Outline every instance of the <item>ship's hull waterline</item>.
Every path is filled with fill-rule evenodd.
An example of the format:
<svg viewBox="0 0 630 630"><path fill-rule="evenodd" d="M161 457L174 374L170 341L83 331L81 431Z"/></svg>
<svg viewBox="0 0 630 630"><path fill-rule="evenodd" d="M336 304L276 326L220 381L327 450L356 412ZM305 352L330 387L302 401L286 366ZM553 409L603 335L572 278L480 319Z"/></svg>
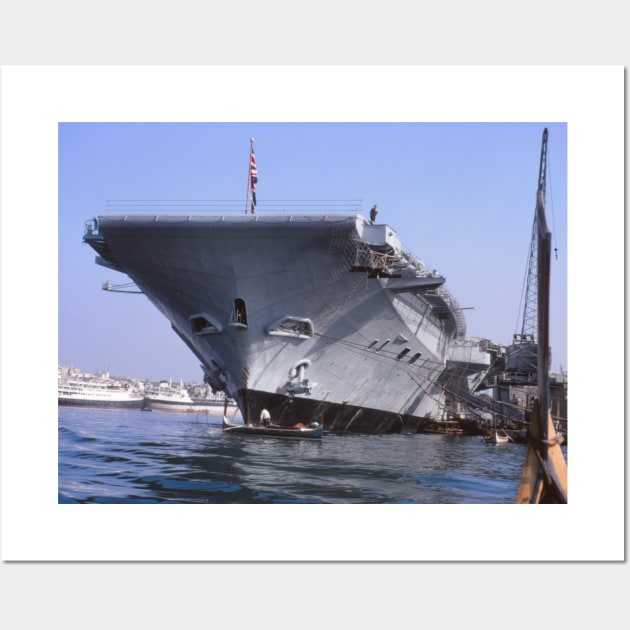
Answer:
<svg viewBox="0 0 630 630"><path fill-rule="evenodd" d="M245 421L256 422L261 410L267 407L276 423L315 418L322 419L327 429L374 433L414 431L446 414L449 391L467 391L470 378L487 371L492 358L480 348L480 340L467 338L460 307L444 286L444 278L428 268L403 249L394 230L386 225L372 225L360 215L137 215L101 216L88 226L83 239L97 251L99 264L126 273L171 323L176 332L201 362L206 382L236 401Z"/></svg>
<svg viewBox="0 0 630 630"><path fill-rule="evenodd" d="M211 415L222 415L224 408L224 404L219 402L207 403L200 402L186 403L175 401L168 401L145 398L142 406L144 410L151 411L157 411L171 413L200 414ZM228 409L233 411L237 408L233 405L229 405Z"/></svg>
<svg viewBox="0 0 630 630"><path fill-rule="evenodd" d="M143 398L136 399L115 401L109 400L87 399L78 398L58 397L58 406L109 409L126 409L130 410L134 409L139 410L142 408Z"/></svg>

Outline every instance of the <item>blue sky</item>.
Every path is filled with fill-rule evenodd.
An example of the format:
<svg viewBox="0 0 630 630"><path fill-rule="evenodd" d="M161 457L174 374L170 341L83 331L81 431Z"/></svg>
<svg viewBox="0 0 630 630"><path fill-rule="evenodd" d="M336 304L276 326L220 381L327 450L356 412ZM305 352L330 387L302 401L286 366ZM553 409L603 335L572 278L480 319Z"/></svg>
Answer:
<svg viewBox="0 0 630 630"><path fill-rule="evenodd" d="M198 361L170 329L170 324L143 296L102 292L102 282L123 283L126 277L94 264L94 251L82 243L83 222L104 212L107 200L128 199L235 200L245 206L250 137L254 137L259 178L257 192L259 202L266 200L361 199L366 216L371 206L378 203L379 219L395 228L407 249L446 277L448 287L465 311L469 335L507 344L521 327L522 297L531 235L543 128L549 128L547 188L547 216L557 254L552 260L551 342L553 371L567 368L567 124L542 121L534 123L237 123L60 123L58 129L59 198L58 253L59 363L74 365L90 372L108 368L112 374L145 378L202 379Z"/></svg>

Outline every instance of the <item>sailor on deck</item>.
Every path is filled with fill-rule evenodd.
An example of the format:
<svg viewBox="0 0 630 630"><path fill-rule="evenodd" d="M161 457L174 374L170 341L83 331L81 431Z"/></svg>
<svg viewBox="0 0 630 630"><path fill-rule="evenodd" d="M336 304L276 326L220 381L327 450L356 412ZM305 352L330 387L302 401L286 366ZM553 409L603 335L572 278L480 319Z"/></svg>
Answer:
<svg viewBox="0 0 630 630"><path fill-rule="evenodd" d="M374 224L376 219L377 213L377 206L376 204L371 208L370 213L370 219L372 224Z"/></svg>

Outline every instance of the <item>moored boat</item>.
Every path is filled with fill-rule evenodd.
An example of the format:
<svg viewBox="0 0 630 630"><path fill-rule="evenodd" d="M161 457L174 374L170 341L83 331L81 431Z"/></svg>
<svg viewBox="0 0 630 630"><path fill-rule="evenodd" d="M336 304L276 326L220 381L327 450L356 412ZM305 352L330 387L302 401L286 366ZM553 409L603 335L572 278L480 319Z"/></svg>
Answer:
<svg viewBox="0 0 630 630"><path fill-rule="evenodd" d="M473 400L490 375L501 369L503 347L487 339L467 336L464 310L446 286L446 278L403 247L402 236L390 225L376 222L376 204L367 219L363 214L362 202L316 201L255 201L255 185L258 175L251 170L251 214L242 214L240 201L160 202L132 201L108 202L107 212L87 222L83 240L97 252L96 263L126 275L169 321L173 329L201 363L205 383L234 400L247 424L264 408L271 410L277 422L287 424L294 418L311 418L323 410L327 430L373 433L415 432L442 417L452 398ZM250 164L254 164L252 144Z"/></svg>
<svg viewBox="0 0 630 630"><path fill-rule="evenodd" d="M426 422L418 431L420 433L447 435L452 436L470 436L483 434L477 420L462 418L454 418L452 419Z"/></svg>
<svg viewBox="0 0 630 630"><path fill-rule="evenodd" d="M86 380L74 379L58 381L58 406L67 406L96 407L118 409L122 408L131 409L141 409L143 402L143 395L137 390L126 384L119 383L115 381L92 379Z"/></svg>
<svg viewBox="0 0 630 630"><path fill-rule="evenodd" d="M507 443L513 441L509 434L505 430L501 429L491 429L485 434L483 438L483 442L498 445Z"/></svg>
<svg viewBox="0 0 630 630"><path fill-rule="evenodd" d="M317 422L313 422L306 425L299 423L289 426L276 425L272 424L268 425L238 424L229 421L227 417L223 415L223 432L245 435L274 437L281 438L313 438L318 439L323 437L324 429L323 425Z"/></svg>
<svg viewBox="0 0 630 630"><path fill-rule="evenodd" d="M127 274L168 319L177 333L202 364L206 384L235 400L244 419L257 417L262 408L270 409L278 422L313 417L323 410L328 430L372 433L413 432L442 415L447 391L470 393L473 385L481 381L495 363L497 348L478 338L467 338L463 311L444 285L446 280L403 248L395 231L387 224L373 224L359 214L336 214L179 215L103 215L89 225L84 240L98 252L97 263ZM160 252L158 264L154 254Z"/></svg>
<svg viewBox="0 0 630 630"><path fill-rule="evenodd" d="M211 395L205 398L192 398L181 381L179 386L175 387L165 381L161 381L158 387L146 390L142 407L146 411L157 411L177 413L220 415L224 406L225 398L222 394ZM231 403L232 408L236 409L235 403Z"/></svg>

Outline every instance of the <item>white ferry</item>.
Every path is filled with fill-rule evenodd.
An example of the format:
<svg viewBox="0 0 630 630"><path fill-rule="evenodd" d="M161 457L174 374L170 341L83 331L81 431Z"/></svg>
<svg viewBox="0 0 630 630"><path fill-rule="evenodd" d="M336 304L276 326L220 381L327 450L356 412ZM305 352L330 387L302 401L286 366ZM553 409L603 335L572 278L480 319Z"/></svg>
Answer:
<svg viewBox="0 0 630 630"><path fill-rule="evenodd" d="M224 409L225 398L222 393L199 399L193 399L181 382L179 387L175 387L165 381L161 381L158 387L147 391L144 398L143 409L153 411L159 411L183 413L195 413L220 415ZM230 400L227 405L236 409L236 403Z"/></svg>
<svg viewBox="0 0 630 630"><path fill-rule="evenodd" d="M75 406L109 408L119 408L140 409L144 399L143 395L126 384L121 384L114 381L88 380L59 380L58 385L58 406Z"/></svg>

